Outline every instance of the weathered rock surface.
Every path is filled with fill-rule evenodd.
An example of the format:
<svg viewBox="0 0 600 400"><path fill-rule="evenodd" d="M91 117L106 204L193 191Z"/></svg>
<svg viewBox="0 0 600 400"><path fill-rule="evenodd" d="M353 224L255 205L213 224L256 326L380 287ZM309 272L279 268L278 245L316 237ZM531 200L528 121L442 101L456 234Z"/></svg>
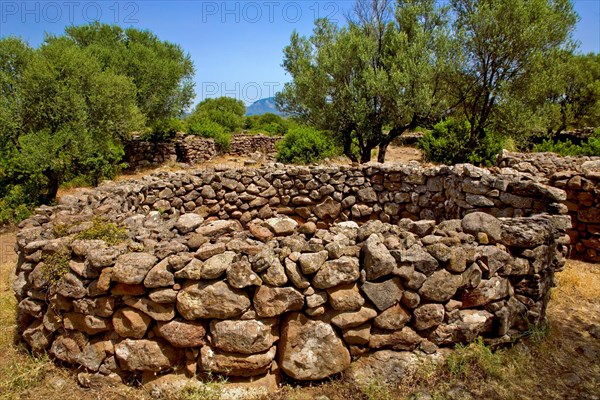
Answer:
<svg viewBox="0 0 600 400"><path fill-rule="evenodd" d="M200 318L208 319L213 318L224 319L240 316L250 305L250 300L246 292L231 287L226 283L222 281L216 282L191 282L187 283L177 296L177 310L185 319L192 320Z"/></svg>
<svg viewBox="0 0 600 400"><path fill-rule="evenodd" d="M339 337L330 325L320 321L310 320L300 313L290 313L283 321L281 327L280 351L278 361L280 366L285 373L295 379L302 380L319 380L343 371L350 365L350 354Z"/></svg>

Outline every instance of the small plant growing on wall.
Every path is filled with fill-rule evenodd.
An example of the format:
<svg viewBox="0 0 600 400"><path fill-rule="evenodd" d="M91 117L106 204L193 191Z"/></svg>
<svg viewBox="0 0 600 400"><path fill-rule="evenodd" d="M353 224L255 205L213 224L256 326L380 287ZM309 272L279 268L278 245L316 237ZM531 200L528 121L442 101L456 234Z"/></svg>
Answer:
<svg viewBox="0 0 600 400"><path fill-rule="evenodd" d="M60 250L43 256L42 260L44 264L43 277L48 283L51 286L58 284L69 271L69 262L71 257L71 253L68 249L64 248Z"/></svg>
<svg viewBox="0 0 600 400"><path fill-rule="evenodd" d="M76 236L77 239L88 240L96 240L94 239L104 240L109 245L115 245L127 239L127 232L125 228L121 227L114 223L106 220L100 217L95 217L92 221L92 225L91 227L80 232Z"/></svg>

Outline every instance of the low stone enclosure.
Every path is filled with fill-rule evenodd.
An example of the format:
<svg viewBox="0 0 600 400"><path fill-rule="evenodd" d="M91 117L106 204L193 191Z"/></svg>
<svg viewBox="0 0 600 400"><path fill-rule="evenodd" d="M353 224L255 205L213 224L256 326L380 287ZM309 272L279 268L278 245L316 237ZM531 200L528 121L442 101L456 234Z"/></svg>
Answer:
<svg viewBox="0 0 600 400"><path fill-rule="evenodd" d="M125 153L124 160L128 165L128 169L133 170L141 168L158 166L168 162L179 162L193 164L205 162L214 158L218 153L213 139L209 139L178 132L173 140L160 142L146 141L135 138L125 143ZM257 152L265 154L275 154L275 144L282 138L255 134L237 134L232 136L230 149L227 154L238 156L249 156Z"/></svg>
<svg viewBox="0 0 600 400"><path fill-rule="evenodd" d="M80 368L79 380L84 384L98 380L130 382L175 371L201 378L215 374L253 380L274 379L281 374L295 380L319 380L347 370L353 357L389 359L391 353L406 355L410 359L483 336L490 345L511 342L544 320L554 273L564 266L570 222L563 205L565 191L541 184L538 178L521 173L463 165L424 168L418 164L298 167L273 164L257 169L163 172L134 181L111 182L64 197L58 206L37 208L35 215L21 224L17 239L19 257L14 288L18 301L18 332L33 351L48 351L54 359ZM89 232L113 223L123 228L124 235L110 234L110 243L89 237Z"/></svg>
<svg viewBox="0 0 600 400"><path fill-rule="evenodd" d="M515 153L505 151L498 156L498 167L509 167L517 171L537 177L543 182L551 186L565 190L568 198L563 203L567 208L572 221L572 228L567 231L571 239L571 257L598 263L600 259L600 157L562 157L552 153L535 153L531 154Z"/></svg>

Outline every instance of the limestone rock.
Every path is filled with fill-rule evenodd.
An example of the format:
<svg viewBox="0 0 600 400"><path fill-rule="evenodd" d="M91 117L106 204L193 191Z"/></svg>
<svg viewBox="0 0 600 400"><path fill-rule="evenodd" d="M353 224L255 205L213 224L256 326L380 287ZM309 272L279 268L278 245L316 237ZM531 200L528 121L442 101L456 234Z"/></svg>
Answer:
<svg viewBox="0 0 600 400"><path fill-rule="evenodd" d="M439 325L443 322L445 314L445 310L443 305L430 303L431 304L425 304L419 307L414 310L414 328L417 330L423 330L431 328Z"/></svg>
<svg viewBox="0 0 600 400"><path fill-rule="evenodd" d="M160 304L153 301L147 298L136 298L130 297L124 299L125 304L129 306L139 310L145 313L157 321L168 321L172 320L175 316L175 308L174 304Z"/></svg>
<svg viewBox="0 0 600 400"><path fill-rule="evenodd" d="M378 312L369 306L365 306L357 311L339 312L331 319L331 323L336 326L340 328L345 329L358 326L376 317Z"/></svg>
<svg viewBox="0 0 600 400"><path fill-rule="evenodd" d="M482 212L474 212L466 215L463 219L461 224L464 232L476 236L480 232L485 233L493 244L501 240L502 236L502 222L495 217L489 214Z"/></svg>
<svg viewBox="0 0 600 400"><path fill-rule="evenodd" d="M385 310L400 301L403 293L403 288L399 278L395 277L379 283L369 282L365 282L361 287L362 291L377 308L381 311Z"/></svg>
<svg viewBox="0 0 600 400"><path fill-rule="evenodd" d="M233 261L236 256L235 252L229 251L224 252L224 253L213 256L207 260L205 262L202 267L202 279L216 279L220 277L231 265Z"/></svg>
<svg viewBox="0 0 600 400"><path fill-rule="evenodd" d="M266 223L270 230L277 236L283 236L290 235L294 233L298 225L296 221L288 217L283 216L281 217L276 217L268 219Z"/></svg>
<svg viewBox="0 0 600 400"><path fill-rule="evenodd" d="M313 284L316 288L325 289L333 287L338 285L351 283L357 281L360 275L358 259L345 256L335 260L326 261L313 278Z"/></svg>
<svg viewBox="0 0 600 400"><path fill-rule="evenodd" d="M230 287L226 282L220 281L215 282L188 282L178 294L177 299L177 309L182 316L187 320L191 320L199 318L208 319L216 318L219 319L224 319L236 317L242 314L250 305L250 300L245 291Z"/></svg>
<svg viewBox="0 0 600 400"><path fill-rule="evenodd" d="M445 270L438 270L429 277L418 292L421 297L427 300L438 302L443 302L452 298L462 283L462 279L461 275L455 275Z"/></svg>
<svg viewBox="0 0 600 400"><path fill-rule="evenodd" d="M508 296L510 292L510 282L506 279L495 276L488 280L482 280L478 286L474 289L463 292L461 299L463 308L469 308L480 307L492 301L501 299Z"/></svg>
<svg viewBox="0 0 600 400"><path fill-rule="evenodd" d="M174 277L173 273L169 271L169 264L168 259L164 259L153 267L148 273L143 281L144 285L148 288L155 288L171 286L175 283Z"/></svg>
<svg viewBox="0 0 600 400"><path fill-rule="evenodd" d="M125 338L132 338L139 339L143 338L148 328L152 321L152 318L146 314L138 310L131 307L125 307L118 310L113 316L112 321L113 326L118 335Z"/></svg>
<svg viewBox="0 0 600 400"><path fill-rule="evenodd" d="M259 353L269 350L273 344L277 339L276 325L274 320L234 320L218 321L214 320L210 322L211 344L221 350L228 352L248 354Z"/></svg>
<svg viewBox="0 0 600 400"><path fill-rule="evenodd" d="M304 274L312 274L318 271L328 258L328 252L324 250L316 253L304 253L300 255L299 260L300 266Z"/></svg>
<svg viewBox="0 0 600 400"><path fill-rule="evenodd" d="M197 214L191 213L187 213L180 216L175 224L175 228L179 230L183 234L191 232L201 225L205 219Z"/></svg>
<svg viewBox="0 0 600 400"><path fill-rule="evenodd" d="M118 257L115 266L113 267L111 279L114 281L132 285L141 284L148 273L156 263L158 260L154 255L147 253L128 253Z"/></svg>
<svg viewBox="0 0 600 400"><path fill-rule="evenodd" d="M389 274L393 271L396 266L396 261L382 242L377 235L373 234L366 241L363 245L362 250L364 254L364 268L366 272L366 276L367 280L373 280Z"/></svg>
<svg viewBox="0 0 600 400"><path fill-rule="evenodd" d="M352 311L359 310L364 305L365 301L363 297L360 294L357 283L353 283L351 284L340 285L327 289L327 293L329 298L329 302L332 308L338 311Z"/></svg>
<svg viewBox="0 0 600 400"><path fill-rule="evenodd" d="M419 361L418 356L411 352L405 351L380 350L363 356L355 362L347 373L350 379L354 380L360 384L366 385L375 381L387 384L394 385L400 382L412 373Z"/></svg>
<svg viewBox="0 0 600 400"><path fill-rule="evenodd" d="M259 287L254 294L253 304L259 317L273 317L287 312L300 310L304 305L304 296L297 290L291 287L272 287L265 285Z"/></svg>
<svg viewBox="0 0 600 400"><path fill-rule="evenodd" d="M371 323L366 323L359 326L346 329L343 332L343 337L345 342L351 345L366 345L369 343L371 328Z"/></svg>
<svg viewBox="0 0 600 400"><path fill-rule="evenodd" d="M492 328L493 315L485 310L460 310L458 319L452 323L439 325L432 333L428 339L437 345L446 345L459 342L467 343L472 341L478 336L490 331Z"/></svg>
<svg viewBox="0 0 600 400"><path fill-rule="evenodd" d="M209 346L203 346L201 349L200 360L202 371L222 374L228 376L236 376L245 377L261 375L268 371L276 354L276 348L275 346L265 352L256 354L249 354L229 353L218 350Z"/></svg>
<svg viewBox="0 0 600 400"><path fill-rule="evenodd" d="M378 348L389 347L395 350L413 350L420 344L423 339L410 328L405 326L400 330L389 333L372 333L370 337L369 346L371 348Z"/></svg>
<svg viewBox="0 0 600 400"><path fill-rule="evenodd" d="M386 309L374 319L374 326L381 329L390 330L396 330L401 329L405 325L411 320L411 314L404 307L398 304Z"/></svg>
<svg viewBox="0 0 600 400"><path fill-rule="evenodd" d="M157 326L156 331L160 336L168 341L172 346L180 348L195 347L199 347L205 344L206 329L204 323L200 321L189 321L178 319L167 322L159 322Z"/></svg>
<svg viewBox="0 0 600 400"><path fill-rule="evenodd" d="M233 287L239 289L254 285L255 286L260 286L262 282L261 278L252 270L249 262L244 258L242 261L236 262L230 265L227 270L227 274L226 274L228 283Z"/></svg>
<svg viewBox="0 0 600 400"><path fill-rule="evenodd" d="M325 322L310 320L300 313L291 313L283 321L281 327L281 337L279 347L279 365L288 376L298 380L319 380L343 371L350 366L350 355L343 343L331 326Z"/></svg>
<svg viewBox="0 0 600 400"><path fill-rule="evenodd" d="M126 339L115 345L115 353L120 365L122 369L130 371L152 371L157 372L174 368L183 361L183 353L161 341L144 339L140 340Z"/></svg>

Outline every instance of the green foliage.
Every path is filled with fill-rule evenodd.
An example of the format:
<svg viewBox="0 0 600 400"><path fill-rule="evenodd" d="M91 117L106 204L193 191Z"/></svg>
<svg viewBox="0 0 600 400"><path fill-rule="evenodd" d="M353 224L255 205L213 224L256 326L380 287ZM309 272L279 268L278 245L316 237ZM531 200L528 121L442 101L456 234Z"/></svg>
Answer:
<svg viewBox="0 0 600 400"><path fill-rule="evenodd" d="M76 236L77 239L88 240L95 240L97 239L105 241L109 245L115 245L127 239L127 232L125 228L119 226L112 222L107 221L99 217L95 217L92 221L92 225L91 227L80 232Z"/></svg>
<svg viewBox="0 0 600 400"><path fill-rule="evenodd" d="M30 210L30 202L22 186L18 185L11 187L3 198L0 198L0 224L12 223L15 224L29 217L31 213Z"/></svg>
<svg viewBox="0 0 600 400"><path fill-rule="evenodd" d="M538 152L553 152L565 156L600 156L600 129L599 129L583 143L580 145L573 144L570 140L559 141L555 141L551 139L544 140L542 143L534 146L533 151Z"/></svg>
<svg viewBox="0 0 600 400"><path fill-rule="evenodd" d="M487 133L483 140L475 147L469 146L469 140L471 132L471 126L468 121L450 118L435 125L431 131L426 132L422 139L418 142L417 146L422 149L426 160L449 165L466 162L476 164L493 165L495 162L495 155L499 153L503 147L504 140L493 134Z"/></svg>
<svg viewBox="0 0 600 400"><path fill-rule="evenodd" d="M245 128L254 132L277 136L281 136L285 135L290 127L290 123L282 117L272 113L264 113L266 114L246 117Z"/></svg>
<svg viewBox="0 0 600 400"><path fill-rule="evenodd" d="M190 133L207 138L212 138L215 142L216 149L223 154L229 150L231 142L231 134L227 132L222 126L215 122L205 118L200 119L195 119L189 122L189 133Z"/></svg>
<svg viewBox="0 0 600 400"><path fill-rule="evenodd" d="M96 186L103 178L112 178L122 166L121 160L124 154L122 142L134 131L142 131L147 122L150 126L150 137L162 139L171 136L186 125L176 118L190 103L193 96L193 67L189 55L185 56L179 46L161 41L151 32L94 23L90 25L68 27L64 36L48 35L40 47L35 50L19 39L8 37L0 39L0 163L0 222L17 221L27 215L27 206L53 202L59 186L67 182L82 182Z"/></svg>
<svg viewBox="0 0 600 400"><path fill-rule="evenodd" d="M277 160L281 162L303 164L305 164L318 161L328 157L332 157L340 154L340 150L331 136L324 132L308 127L299 127L290 130L282 140L277 143Z"/></svg>
<svg viewBox="0 0 600 400"><path fill-rule="evenodd" d="M244 125L245 106L243 101L228 97L220 97L218 98L208 98L198 104L192 114L187 120L190 125L199 120L209 120L222 126L227 133L239 132Z"/></svg>
<svg viewBox="0 0 600 400"><path fill-rule="evenodd" d="M448 106L443 95L446 91L442 77L449 69L453 59L452 42L448 29L447 7L437 7L435 0L399 0L394 13L390 2L380 1L358 0L353 17L345 27L339 28L327 20L317 20L312 37L302 37L294 31L289 44L284 50L284 68L293 78L275 98L279 109L319 129L331 131L342 144L344 153L352 159L357 159L352 149L354 143L358 146L362 163L370 160L373 148L379 146L378 160L383 162L388 144L402 133L419 125L429 126L432 121L439 120Z"/></svg>
<svg viewBox="0 0 600 400"><path fill-rule="evenodd" d="M52 253L46 254L42 257L42 262L44 263L44 267L42 271L42 276L50 285L54 285L61 281L64 276L69 272L69 263L71 256L71 252L66 248Z"/></svg>
<svg viewBox="0 0 600 400"><path fill-rule="evenodd" d="M171 139L175 137L176 133L180 132L184 132L188 130L187 124L182 120L178 118L167 118L156 121L147 133L142 137L147 140L158 141L166 141Z"/></svg>
<svg viewBox="0 0 600 400"><path fill-rule="evenodd" d="M194 85L193 81L194 67L189 54L185 54L179 45L161 40L150 31L133 28L124 29L116 25L101 24L96 22L88 25L66 27L66 38L80 48L91 58L98 60L103 71L112 71L118 75L127 77L136 87L136 104L150 125L162 120L179 116L190 105L194 95ZM49 41L62 40L62 38L49 37Z"/></svg>
<svg viewBox="0 0 600 400"><path fill-rule="evenodd" d="M460 46L455 56L461 66L451 77L451 94L458 106L456 111L472 123L468 146L476 147L486 140L486 135L491 132L511 132L511 120L515 118L523 123L534 123L529 96L548 83L548 68L545 61L553 62L561 51L572 48L571 36L578 18L569 0L499 0L491 1L469 0L450 0L454 16L454 32Z"/></svg>

